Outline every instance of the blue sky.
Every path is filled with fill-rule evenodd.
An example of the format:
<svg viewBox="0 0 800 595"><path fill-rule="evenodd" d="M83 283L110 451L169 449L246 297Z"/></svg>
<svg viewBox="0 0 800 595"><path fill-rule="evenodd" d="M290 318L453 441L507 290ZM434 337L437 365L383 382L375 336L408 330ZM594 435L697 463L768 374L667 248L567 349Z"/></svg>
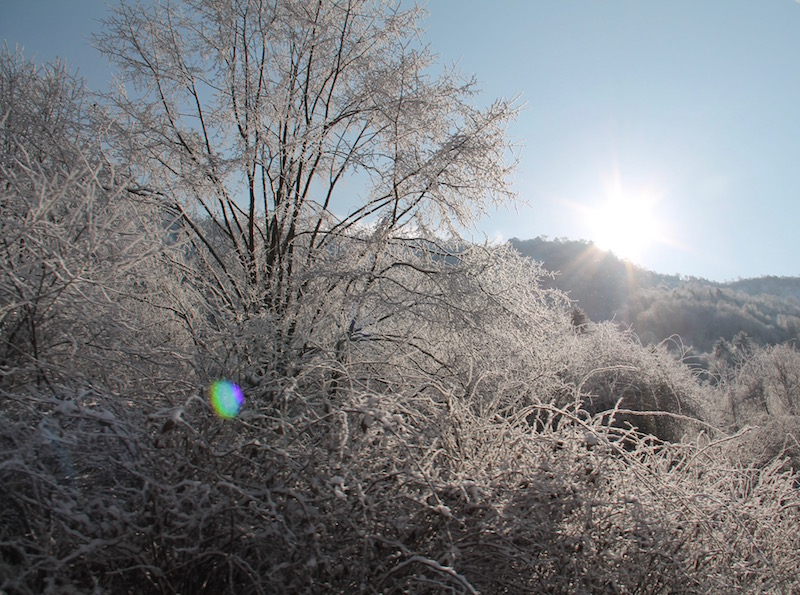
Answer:
<svg viewBox="0 0 800 595"><path fill-rule="evenodd" d="M651 270L724 280L765 274L800 276L800 5L792 0L499 0L429 0L425 26L431 47L446 62L457 62L463 73L476 75L487 100L520 94L525 108L509 133L524 146L514 188L528 204L515 212L492 212L480 229L489 239L544 236L599 240ZM102 60L86 41L106 11L104 0L0 0L0 36L11 46L24 45L26 55L44 61L60 56L80 71L94 88L104 87L107 77Z"/></svg>

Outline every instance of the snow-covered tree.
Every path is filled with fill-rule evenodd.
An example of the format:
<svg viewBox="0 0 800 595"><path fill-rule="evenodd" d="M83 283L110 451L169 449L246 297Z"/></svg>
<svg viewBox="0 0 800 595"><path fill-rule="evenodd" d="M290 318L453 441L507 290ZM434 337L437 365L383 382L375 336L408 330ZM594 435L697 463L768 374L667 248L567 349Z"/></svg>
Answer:
<svg viewBox="0 0 800 595"><path fill-rule="evenodd" d="M379 0L190 0L156 1L151 4L122 3L108 20L97 44L115 64L121 76L116 102L120 153L140 182L137 193L156 195L178 215L208 267L204 279L219 308L241 318L264 312L286 322L285 334L292 335L301 309L353 281L349 275L329 274L318 265L346 245L352 263L409 236L452 235L471 223L489 204L510 200L509 177L515 156L504 132L517 110L511 101L500 100L485 108L478 107L474 81L440 65L419 38L421 9Z"/></svg>

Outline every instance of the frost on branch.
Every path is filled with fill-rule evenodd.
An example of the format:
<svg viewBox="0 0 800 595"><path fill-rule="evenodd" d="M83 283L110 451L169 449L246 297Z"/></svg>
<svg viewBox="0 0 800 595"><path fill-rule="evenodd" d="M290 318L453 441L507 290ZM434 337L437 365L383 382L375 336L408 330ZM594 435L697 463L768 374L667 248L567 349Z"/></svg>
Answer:
<svg viewBox="0 0 800 595"><path fill-rule="evenodd" d="M507 198L508 148L503 129L514 111L507 102L475 108L472 83L438 67L416 38L419 13L383 1L161 2L116 8L101 44L122 70L127 88L89 110L82 86L59 67L37 67L3 54L0 178L0 497L0 591L18 593L109 592L163 593L790 592L799 589L800 509L796 474L780 456L746 462L739 447L755 432L723 433L709 404L722 401L725 385L704 384L663 346L646 346L609 325L575 325L570 298L539 283L549 273L505 247L475 246L452 234L491 201ZM770 373L759 385L730 375L735 396L764 395L767 407L790 411L793 351L775 350L753 360ZM225 378L243 389L239 415L218 416L207 389Z"/></svg>

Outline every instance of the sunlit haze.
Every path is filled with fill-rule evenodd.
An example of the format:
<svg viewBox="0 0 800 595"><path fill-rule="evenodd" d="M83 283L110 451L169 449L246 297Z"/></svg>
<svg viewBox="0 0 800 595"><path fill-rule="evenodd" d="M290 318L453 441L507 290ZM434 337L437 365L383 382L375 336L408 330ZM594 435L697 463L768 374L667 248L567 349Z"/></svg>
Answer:
<svg viewBox="0 0 800 595"><path fill-rule="evenodd" d="M496 97L520 95L525 108L509 134L523 147L514 187L526 206L488 214L475 239L554 237L591 240L650 269L720 280L765 275L800 275L797 226L800 219L800 109L800 6L792 0L677 0L670 2L631 0L549 0L489 2L482 0L430 0L425 28L432 48L446 64L456 62L463 73L476 75L486 103ZM103 60L86 41L106 11L104 0L0 0L0 34L9 46L24 45L26 56L43 61L59 56L80 70L93 88L106 86L109 76Z"/></svg>

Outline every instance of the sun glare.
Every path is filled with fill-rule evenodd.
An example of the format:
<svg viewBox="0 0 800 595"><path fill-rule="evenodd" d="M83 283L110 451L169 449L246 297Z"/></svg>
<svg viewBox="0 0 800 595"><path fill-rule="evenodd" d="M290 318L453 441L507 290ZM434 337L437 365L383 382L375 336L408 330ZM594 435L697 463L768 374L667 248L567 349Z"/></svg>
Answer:
<svg viewBox="0 0 800 595"><path fill-rule="evenodd" d="M660 226L655 214L653 201L645 196L628 196L621 193L607 197L594 214L591 223L595 233L594 239L599 246L613 252L618 256L630 259L640 258L645 250L655 243L660 235Z"/></svg>
<svg viewBox="0 0 800 595"><path fill-rule="evenodd" d="M600 203L587 210L588 224L592 240L600 247L610 251L621 258L637 261L664 239L664 229L657 212L657 195L640 192L627 192L617 180L606 192Z"/></svg>

